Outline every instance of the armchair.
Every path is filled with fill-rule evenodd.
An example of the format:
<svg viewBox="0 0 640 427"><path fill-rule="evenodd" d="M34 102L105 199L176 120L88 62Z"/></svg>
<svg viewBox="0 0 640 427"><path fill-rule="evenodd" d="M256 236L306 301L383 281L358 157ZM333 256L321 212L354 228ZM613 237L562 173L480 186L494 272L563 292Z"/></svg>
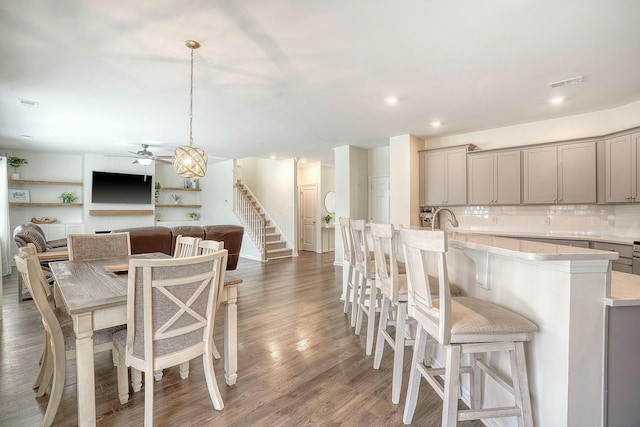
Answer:
<svg viewBox="0 0 640 427"><path fill-rule="evenodd" d="M47 241L44 232L38 225L30 223L25 223L16 227L13 233L13 237L18 248L26 247L29 244L33 244L35 248L37 257L45 273L47 279L51 284L52 280L48 266L49 262L69 259L66 243L66 239L60 239ZM24 287L22 277L18 276L18 301L22 301L30 298L30 294Z"/></svg>

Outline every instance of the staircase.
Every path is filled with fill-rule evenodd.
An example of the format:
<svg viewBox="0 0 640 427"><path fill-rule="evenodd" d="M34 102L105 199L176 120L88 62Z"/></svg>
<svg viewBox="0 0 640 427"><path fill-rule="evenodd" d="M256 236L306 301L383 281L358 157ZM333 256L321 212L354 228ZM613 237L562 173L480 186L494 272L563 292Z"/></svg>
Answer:
<svg viewBox="0 0 640 427"><path fill-rule="evenodd" d="M271 224L271 222L263 208L247 186L238 180L235 185L235 195L234 212L244 226L247 233L261 252L263 261L277 258L292 257L292 249L287 246L287 242L283 238L276 226Z"/></svg>

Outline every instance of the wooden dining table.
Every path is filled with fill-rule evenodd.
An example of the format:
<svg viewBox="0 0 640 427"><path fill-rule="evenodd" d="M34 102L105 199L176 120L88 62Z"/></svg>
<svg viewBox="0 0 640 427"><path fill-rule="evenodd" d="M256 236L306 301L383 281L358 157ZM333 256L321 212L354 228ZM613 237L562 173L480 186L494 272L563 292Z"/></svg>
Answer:
<svg viewBox="0 0 640 427"><path fill-rule="evenodd" d="M96 422L95 405L95 382L93 340L93 331L126 324L127 280L128 261L132 258L145 259L158 259L170 257L162 253L137 254L127 258L114 258L85 261L60 261L49 264L56 282L54 293L57 305L64 308L72 318L76 342L78 426L94 426ZM237 377L237 287L243 280L226 274L221 301L225 303L224 346L224 358L225 378L228 385L235 384Z"/></svg>

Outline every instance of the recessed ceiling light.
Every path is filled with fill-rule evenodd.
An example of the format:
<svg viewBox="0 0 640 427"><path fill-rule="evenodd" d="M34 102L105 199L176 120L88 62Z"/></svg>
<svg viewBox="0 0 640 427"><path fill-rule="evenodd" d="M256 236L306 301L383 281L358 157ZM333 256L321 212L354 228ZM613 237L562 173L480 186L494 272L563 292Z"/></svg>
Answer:
<svg viewBox="0 0 640 427"><path fill-rule="evenodd" d="M17 104L20 106L27 108L33 109L37 109L39 105L40 104L36 101L19 98L17 100Z"/></svg>
<svg viewBox="0 0 640 427"><path fill-rule="evenodd" d="M270 159L275 160L276 158L276 156L275 155L271 155L270 158Z"/></svg>
<svg viewBox="0 0 640 427"><path fill-rule="evenodd" d="M390 105L394 105L398 103L399 100L398 97L394 96L390 96L385 98L385 102Z"/></svg>
<svg viewBox="0 0 640 427"><path fill-rule="evenodd" d="M434 121L430 122L430 124L432 127L439 127L443 124L442 123L441 121Z"/></svg>
<svg viewBox="0 0 640 427"><path fill-rule="evenodd" d="M564 97L553 97L548 100L549 103L556 104L562 103L564 101Z"/></svg>
<svg viewBox="0 0 640 427"><path fill-rule="evenodd" d="M547 84L552 88L559 87L567 85L571 85L584 82L583 81L583 76L578 76L576 77L567 79Z"/></svg>

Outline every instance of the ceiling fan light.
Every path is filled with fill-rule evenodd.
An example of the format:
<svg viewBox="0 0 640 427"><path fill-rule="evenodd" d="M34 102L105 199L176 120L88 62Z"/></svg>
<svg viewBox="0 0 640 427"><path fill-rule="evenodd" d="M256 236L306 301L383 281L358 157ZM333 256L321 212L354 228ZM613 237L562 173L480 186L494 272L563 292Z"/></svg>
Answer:
<svg viewBox="0 0 640 427"><path fill-rule="evenodd" d="M152 163L152 159L148 158L141 158L137 160L139 164L144 166L148 166Z"/></svg>
<svg viewBox="0 0 640 427"><path fill-rule="evenodd" d="M205 176L207 169L207 155L203 149L195 147L191 145L183 145L175 149L175 157L173 165L175 173L180 176L186 178L197 178Z"/></svg>

